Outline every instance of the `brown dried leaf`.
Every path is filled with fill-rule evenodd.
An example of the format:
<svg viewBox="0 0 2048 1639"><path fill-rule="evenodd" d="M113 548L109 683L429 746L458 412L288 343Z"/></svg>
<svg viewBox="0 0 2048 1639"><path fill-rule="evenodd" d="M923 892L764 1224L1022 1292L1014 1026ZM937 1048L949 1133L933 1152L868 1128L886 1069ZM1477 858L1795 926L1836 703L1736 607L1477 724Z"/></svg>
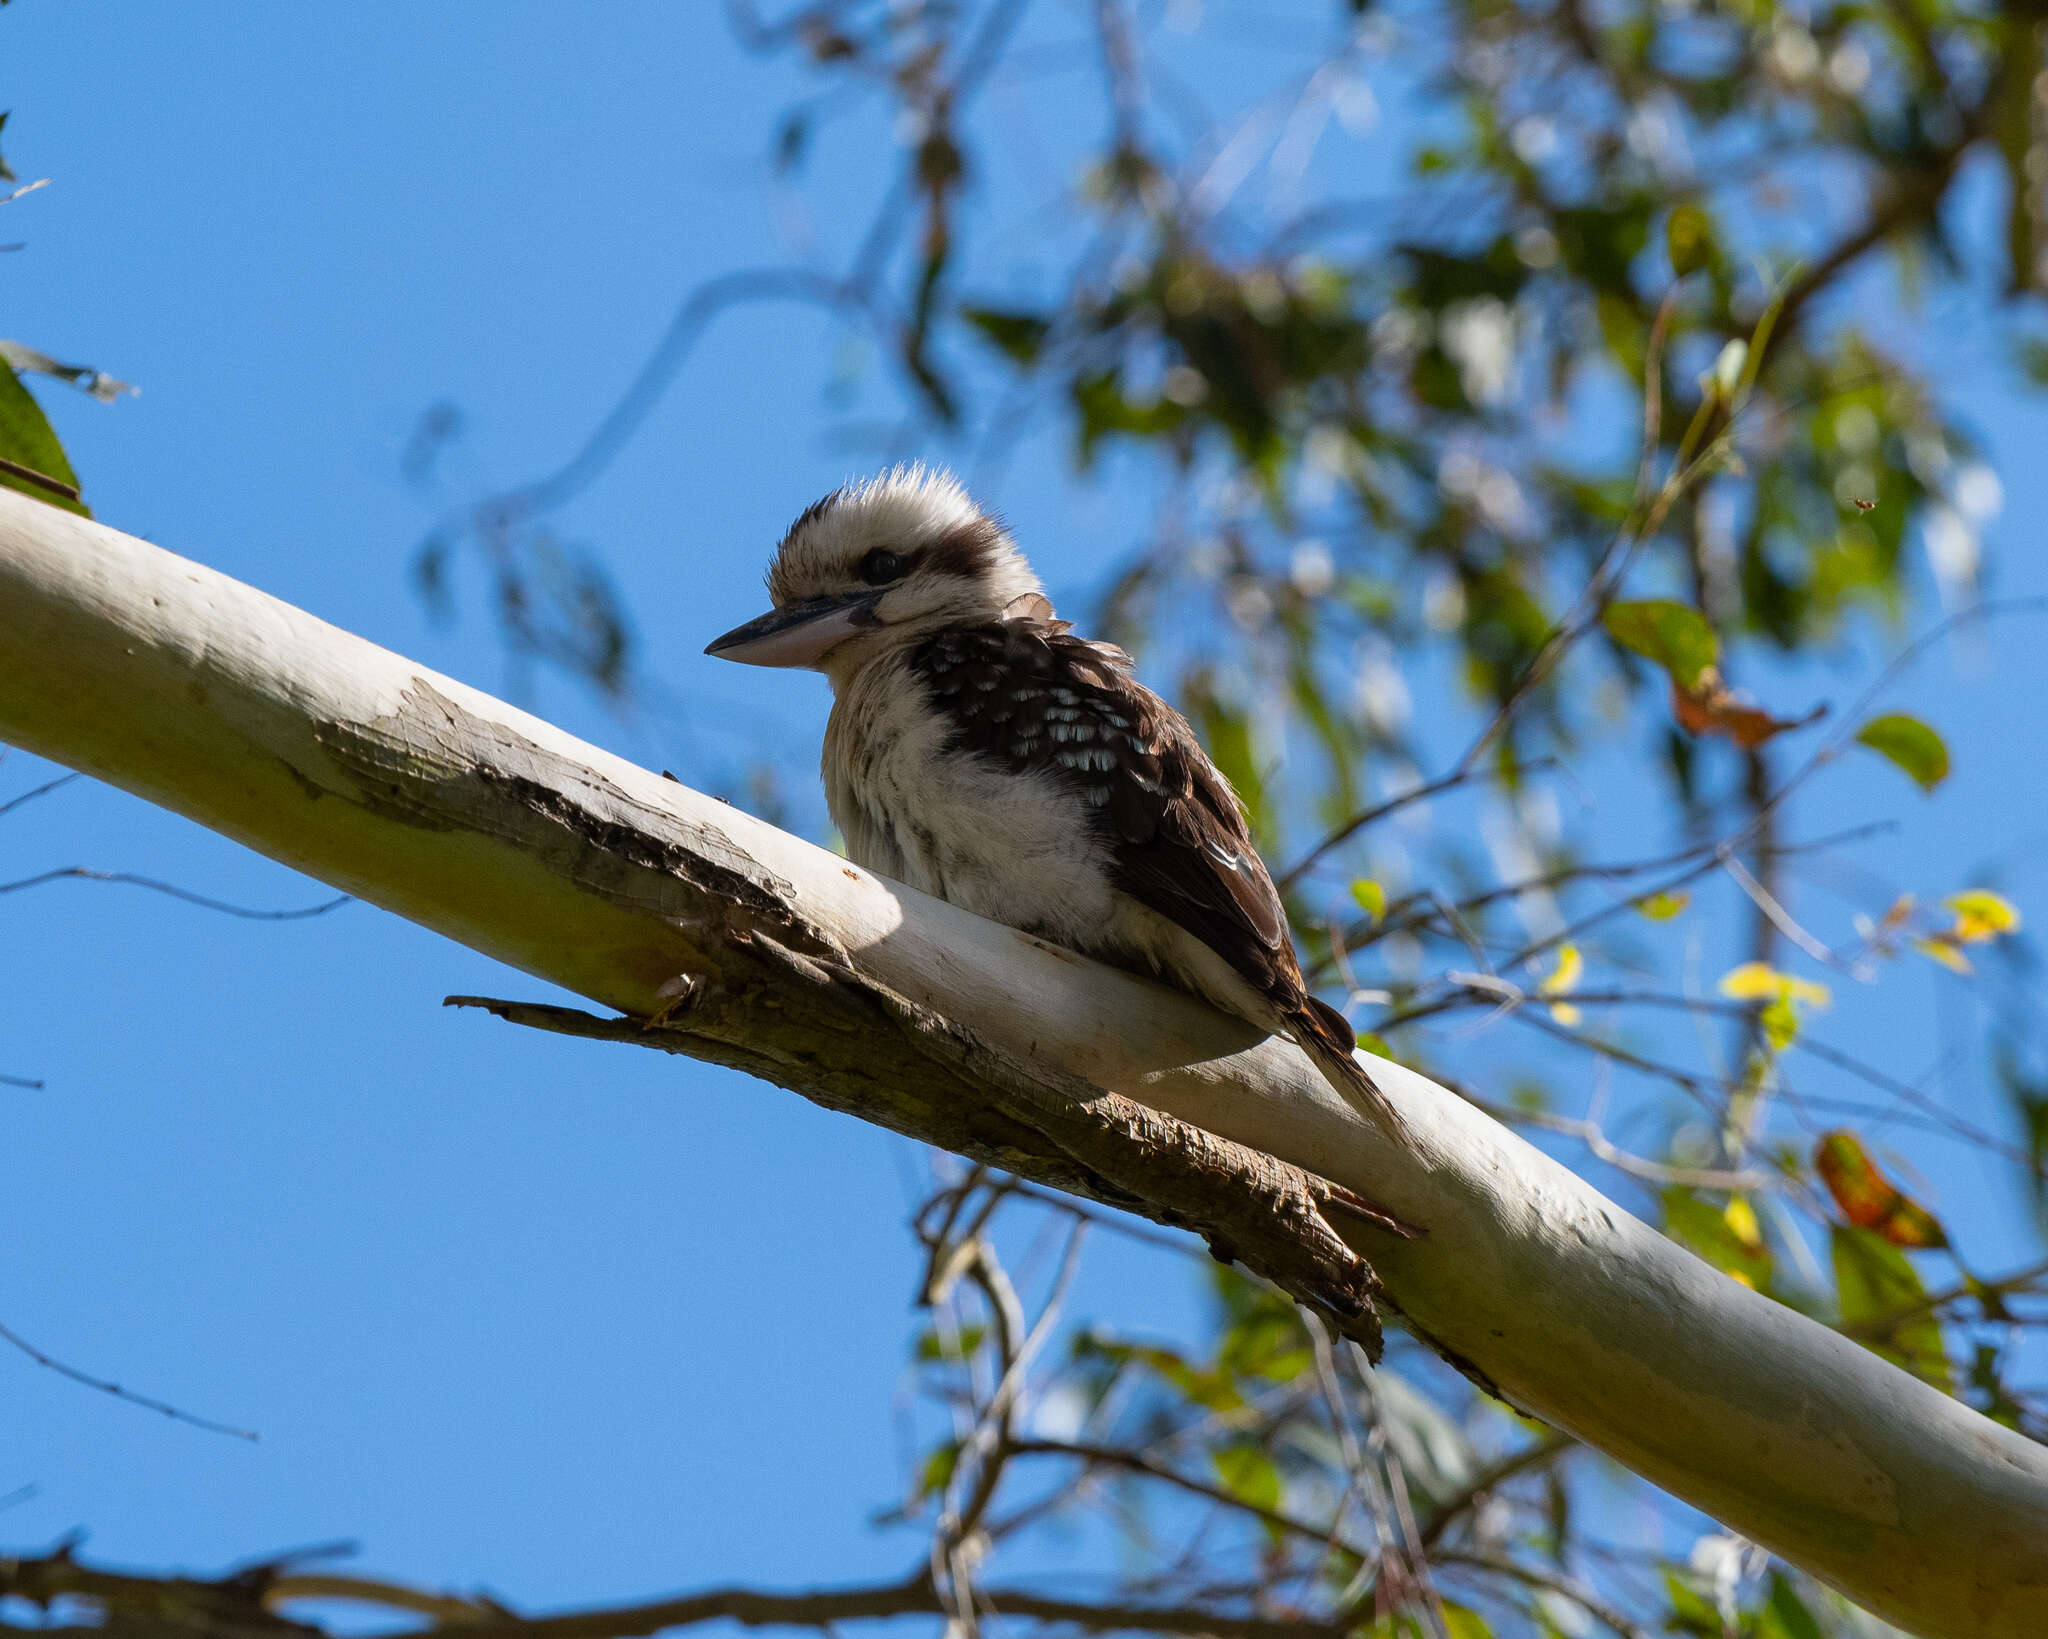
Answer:
<svg viewBox="0 0 2048 1639"><path fill-rule="evenodd" d="M1810 724L1827 710L1823 704L1797 719L1780 719L1744 699L1726 686L1715 667L1705 669L1690 690L1673 685L1673 714L1680 727L1693 736L1721 735L1747 751L1762 745L1779 734Z"/></svg>

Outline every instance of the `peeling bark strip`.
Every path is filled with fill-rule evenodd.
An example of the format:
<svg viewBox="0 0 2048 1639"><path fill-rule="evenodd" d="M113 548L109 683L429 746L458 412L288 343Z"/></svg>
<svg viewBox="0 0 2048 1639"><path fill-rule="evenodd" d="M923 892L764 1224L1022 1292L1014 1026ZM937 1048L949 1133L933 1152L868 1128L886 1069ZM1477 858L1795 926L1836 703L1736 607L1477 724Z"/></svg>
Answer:
<svg viewBox="0 0 2048 1639"><path fill-rule="evenodd" d="M0 738L96 775L634 1020L671 1011L658 1043L783 1083L822 1103L1211 1235L1356 1336L1377 1276L1409 1325L1521 1408L1573 1434L1916 1634L2017 1639L2048 1633L2048 1454L1853 1343L1716 1273L1445 1089L1393 1063L1373 1066L1414 1140L1397 1150L1340 1103L1299 1053L1191 1000L914 893L198 565L16 493L0 492ZM638 1026L503 1006L523 1022L637 1040ZM1410 1240L1373 1225L1346 1190L1429 1232Z"/></svg>
<svg viewBox="0 0 2048 1639"><path fill-rule="evenodd" d="M572 1009L465 996L447 997L448 1005L480 1007L511 1022L562 1034L648 1047L714 1062L777 1082L820 1103L1061 1190L1202 1235L1216 1255L1265 1277L1379 1360L1383 1341L1373 1301L1380 1287L1370 1267L1331 1227L1323 1213L1335 1204L1398 1232L1401 1227L1324 1180L1112 1093L1019 1064L962 1029L846 969L828 969L760 940L763 956L789 976L776 987L786 1009L793 985L803 1003L797 1040L783 1033L766 1052L749 997L700 993L679 1019L654 1027L629 1018L604 1019ZM849 1040L860 1044L857 1059L845 1053Z"/></svg>

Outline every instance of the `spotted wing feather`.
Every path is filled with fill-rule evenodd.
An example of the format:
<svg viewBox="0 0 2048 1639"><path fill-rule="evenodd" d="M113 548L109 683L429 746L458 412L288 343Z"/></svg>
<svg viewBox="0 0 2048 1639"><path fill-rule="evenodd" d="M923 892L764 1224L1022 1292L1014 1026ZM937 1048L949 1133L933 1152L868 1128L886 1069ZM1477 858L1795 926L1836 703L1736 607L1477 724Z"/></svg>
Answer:
<svg viewBox="0 0 2048 1639"><path fill-rule="evenodd" d="M951 747L987 756L1016 771L1047 771L1069 783L1095 813L1109 843L1117 888L1198 937L1289 1017L1302 1011L1308 1000L1279 897L1252 841L1238 800L1181 717L1131 676L1129 658L1117 647L1072 636L1058 624L1022 619L940 632L919 649L912 664L951 725Z"/></svg>

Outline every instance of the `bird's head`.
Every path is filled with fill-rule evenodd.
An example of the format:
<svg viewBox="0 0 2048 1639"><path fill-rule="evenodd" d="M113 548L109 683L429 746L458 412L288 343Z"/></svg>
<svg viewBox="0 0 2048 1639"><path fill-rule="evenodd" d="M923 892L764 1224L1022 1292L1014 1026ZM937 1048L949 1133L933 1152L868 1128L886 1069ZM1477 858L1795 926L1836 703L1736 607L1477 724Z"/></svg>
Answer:
<svg viewBox="0 0 2048 1639"><path fill-rule="evenodd" d="M981 511L949 473L909 465L837 490L806 509L790 527L776 550L767 575L772 611L715 639L705 653L752 665L815 669L846 676L889 648L950 626L979 624L1025 614L1042 619L1052 616L1040 582L999 521Z"/></svg>

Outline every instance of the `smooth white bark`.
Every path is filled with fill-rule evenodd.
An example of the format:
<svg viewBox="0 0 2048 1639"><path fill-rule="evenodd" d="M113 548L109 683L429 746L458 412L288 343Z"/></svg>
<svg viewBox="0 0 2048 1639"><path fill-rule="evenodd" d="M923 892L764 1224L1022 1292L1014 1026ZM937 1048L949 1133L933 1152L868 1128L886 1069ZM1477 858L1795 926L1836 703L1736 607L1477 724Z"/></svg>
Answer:
<svg viewBox="0 0 2048 1639"><path fill-rule="evenodd" d="M694 895L770 911L793 905L863 973L1025 1060L1056 1066L1324 1176L1428 1228L1409 1242L1345 1226L1409 1320L1527 1411L1583 1439L1913 1632L1962 1638L2048 1634L2048 1454L1838 1336L1713 1271L1454 1095L1397 1064L1375 1065L1416 1139L1396 1151L1338 1100L1299 1054L1195 1003L921 896L197 564L11 493L0 492L0 737L124 787L373 902L623 1012L654 1011L665 984L704 955L689 907ZM547 813L552 789L620 829L537 840L488 795L517 787L522 813Z"/></svg>

